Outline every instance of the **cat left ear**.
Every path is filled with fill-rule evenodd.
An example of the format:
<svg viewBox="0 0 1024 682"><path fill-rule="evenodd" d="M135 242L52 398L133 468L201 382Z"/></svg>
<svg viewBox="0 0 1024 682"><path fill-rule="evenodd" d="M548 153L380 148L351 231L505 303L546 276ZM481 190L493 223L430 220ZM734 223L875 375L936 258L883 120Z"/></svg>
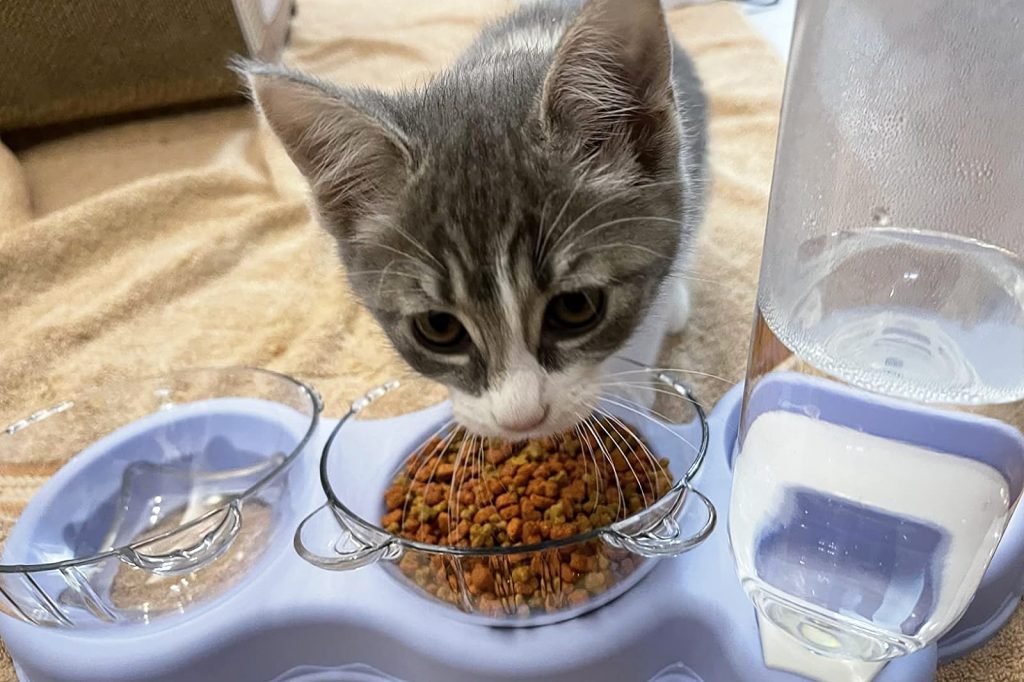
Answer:
<svg viewBox="0 0 1024 682"><path fill-rule="evenodd" d="M411 157L404 137L367 93L348 93L304 75L276 67L243 61L235 67L247 78L253 98L259 110L311 187L324 227L338 239L351 238L359 221L397 192L407 179L411 166Z"/></svg>
<svg viewBox="0 0 1024 682"><path fill-rule="evenodd" d="M638 164L645 173L654 175L671 168L678 162L679 124L672 84L672 47L660 0L588 0L561 40L544 83L541 104L542 123L553 142L581 163L620 164L624 156Z"/></svg>

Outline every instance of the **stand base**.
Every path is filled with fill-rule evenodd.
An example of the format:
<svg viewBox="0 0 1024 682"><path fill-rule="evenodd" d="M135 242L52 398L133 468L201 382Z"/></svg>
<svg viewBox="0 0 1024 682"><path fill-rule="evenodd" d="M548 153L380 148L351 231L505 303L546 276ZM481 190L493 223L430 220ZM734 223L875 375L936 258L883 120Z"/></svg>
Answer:
<svg viewBox="0 0 1024 682"><path fill-rule="evenodd" d="M738 386L724 397L710 417L712 441L698 484L721 513L720 526L706 543L678 559L662 561L647 578L614 602L586 616L547 627L508 630L468 624L451 617L446 608L412 596L377 566L349 573L329 573L308 565L286 544L271 549L278 558L231 593L187 618L167 617L148 626L98 628L89 632L39 628L8 618L0 618L0 633L16 661L23 682L122 682L144 679L154 682L195 682L212 679L293 681L394 682L520 682L541 679L553 682L793 682L809 672L829 680L845 679L884 682L933 682L939 656L959 655L980 644L1002 624L1019 596L1024 565L1024 524L1013 519L975 603L941 647L932 646L881 666L864 666L840 678L820 659L795 654L786 635L758 629L754 609L738 582L729 549L727 527L731 482L730 455L735 438L741 390ZM316 490L318 452L333 424L327 423L298 463L311 491ZM320 503L311 493L307 513ZM761 654L763 641L769 665Z"/></svg>

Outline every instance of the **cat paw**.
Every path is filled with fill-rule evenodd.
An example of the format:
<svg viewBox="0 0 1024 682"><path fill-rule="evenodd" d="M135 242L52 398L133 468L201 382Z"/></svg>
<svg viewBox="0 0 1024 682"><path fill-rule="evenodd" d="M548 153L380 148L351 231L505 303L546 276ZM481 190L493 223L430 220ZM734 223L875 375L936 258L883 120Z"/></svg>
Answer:
<svg viewBox="0 0 1024 682"><path fill-rule="evenodd" d="M686 282L680 280L676 280L670 283L668 294L669 298L667 328L669 333L674 334L681 332L686 326L691 314L691 300L688 286Z"/></svg>

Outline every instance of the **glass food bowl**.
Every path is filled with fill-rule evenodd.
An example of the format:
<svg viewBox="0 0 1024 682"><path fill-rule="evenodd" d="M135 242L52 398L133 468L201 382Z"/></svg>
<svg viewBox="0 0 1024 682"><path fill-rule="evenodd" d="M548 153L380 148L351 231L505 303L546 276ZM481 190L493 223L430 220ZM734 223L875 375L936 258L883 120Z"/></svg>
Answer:
<svg viewBox="0 0 1024 682"><path fill-rule="evenodd" d="M310 387L283 375L256 369L233 368L189 371L151 379L102 386L14 423L0 433L0 460L65 463L34 496L5 541L0 568L0 612L32 624L59 627L83 627L150 622L154 618L193 609L229 592L257 564L285 551L297 505L288 484L289 467L314 433L321 409L320 399Z"/></svg>
<svg viewBox="0 0 1024 682"><path fill-rule="evenodd" d="M467 436L453 423L451 406L441 388L416 378L385 383L355 402L331 434L321 458L321 479L327 502L303 521L295 535L295 548L308 562L327 570L351 570L379 562L401 584L467 620L497 626L536 626L572 618L609 602L632 587L654 567L654 559L681 554L699 545L712 532L717 518L712 503L693 487L708 444L708 428L703 410L676 373L637 366L616 376L590 418L569 435L530 443L500 443Z"/></svg>

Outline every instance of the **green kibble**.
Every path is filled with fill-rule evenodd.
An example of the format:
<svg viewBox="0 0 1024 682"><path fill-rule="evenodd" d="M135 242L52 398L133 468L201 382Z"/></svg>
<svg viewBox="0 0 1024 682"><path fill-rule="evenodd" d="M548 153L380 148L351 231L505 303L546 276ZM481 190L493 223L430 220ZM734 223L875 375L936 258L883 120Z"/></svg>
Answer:
<svg viewBox="0 0 1024 682"><path fill-rule="evenodd" d="M533 575L528 565L521 565L514 568L511 574L514 581L520 583L527 583Z"/></svg>
<svg viewBox="0 0 1024 682"><path fill-rule="evenodd" d="M542 458L545 454L539 444L534 442L531 442L524 447L520 454L527 458L530 461L535 462Z"/></svg>
<svg viewBox="0 0 1024 682"><path fill-rule="evenodd" d="M561 502L557 502L544 511L544 519L552 523L565 523L566 519L563 506Z"/></svg>

